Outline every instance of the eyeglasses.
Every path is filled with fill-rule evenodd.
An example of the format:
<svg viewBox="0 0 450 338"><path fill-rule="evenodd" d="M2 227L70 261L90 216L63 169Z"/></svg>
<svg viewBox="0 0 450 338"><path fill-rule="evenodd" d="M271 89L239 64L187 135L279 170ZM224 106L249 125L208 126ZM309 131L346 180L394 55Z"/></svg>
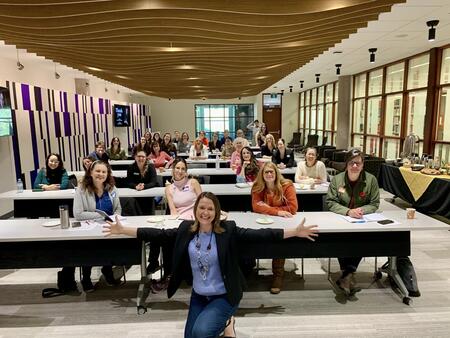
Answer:
<svg viewBox="0 0 450 338"><path fill-rule="evenodd" d="M271 170L268 170L264 171L265 176L267 174L273 174L271 175L275 174L275 171Z"/></svg>
<svg viewBox="0 0 450 338"><path fill-rule="evenodd" d="M359 167L364 163L362 162L350 161L349 164L351 166L355 166L355 164L358 168Z"/></svg>

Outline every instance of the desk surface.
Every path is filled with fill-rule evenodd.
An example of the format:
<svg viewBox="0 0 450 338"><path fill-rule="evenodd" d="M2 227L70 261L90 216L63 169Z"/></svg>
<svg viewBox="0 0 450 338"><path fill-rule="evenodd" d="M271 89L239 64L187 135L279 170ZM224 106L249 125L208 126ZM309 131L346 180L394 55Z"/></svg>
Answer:
<svg viewBox="0 0 450 338"><path fill-rule="evenodd" d="M232 175L236 175L234 171L230 168L192 168L188 170L188 174L201 177L202 176L215 176ZM113 170L112 172L114 177L119 177L124 178L128 175L126 170ZM282 174L287 175L294 175L296 172L296 166L291 168L286 168L280 170ZM156 170L158 176L168 177L172 177L172 169L167 169L161 173L159 170ZM68 175L73 174L79 177L83 177L85 172L83 171L71 171Z"/></svg>
<svg viewBox="0 0 450 338"><path fill-rule="evenodd" d="M375 222L351 224L338 215L330 212L299 212L292 218L286 218L270 216L274 223L267 225L260 225L255 221L264 215L248 212L231 212L227 215L229 220L234 220L239 227L256 229L263 228L284 228L295 227L304 216L307 224L315 224L319 226L319 232L328 233L380 232L428 230L438 230L449 229L448 225L420 213L416 213L417 218L413 220L407 220L405 210L383 211L387 218L400 222L400 224L383 226ZM123 238L127 236L118 236L104 237L100 224L90 230L71 229L62 229L57 226L50 229L41 225L49 219L13 219L11 220L0 220L0 242L47 241L79 240L94 239L108 239ZM180 224L181 220L169 220L167 215L162 217L166 218L162 224L147 223L148 216L136 216L127 218L122 222L128 226L142 227L173 228Z"/></svg>
<svg viewBox="0 0 450 338"><path fill-rule="evenodd" d="M74 189L65 189L67 190L51 191L40 191L36 192L31 190L26 190L22 193L19 193L15 190L8 191L0 194L0 199L24 200L43 199L73 199L75 191ZM234 184L202 184L202 191L212 192L217 195L229 195L233 196L238 195L250 195L251 191L251 187L249 185L243 188L239 188ZM126 188L118 188L119 192L119 197L150 197L165 196L164 187L156 187L140 191L134 189ZM305 189L296 189L298 195L299 194L316 194L323 195L327 193L328 189L328 185L317 185L315 190ZM296 184L296 188L300 186Z"/></svg>

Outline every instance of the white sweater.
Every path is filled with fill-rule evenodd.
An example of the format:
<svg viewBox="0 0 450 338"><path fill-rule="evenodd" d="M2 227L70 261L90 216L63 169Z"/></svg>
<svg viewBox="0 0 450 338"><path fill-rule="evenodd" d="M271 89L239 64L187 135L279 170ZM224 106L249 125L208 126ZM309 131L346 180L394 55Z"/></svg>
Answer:
<svg viewBox="0 0 450 338"><path fill-rule="evenodd" d="M327 180L327 173L326 168L323 162L319 161L317 161L315 165L311 167L306 166L306 161L300 161L298 164L295 176L295 182L297 182L301 181L301 176L306 176L314 179L318 178L322 180L322 182L326 182Z"/></svg>

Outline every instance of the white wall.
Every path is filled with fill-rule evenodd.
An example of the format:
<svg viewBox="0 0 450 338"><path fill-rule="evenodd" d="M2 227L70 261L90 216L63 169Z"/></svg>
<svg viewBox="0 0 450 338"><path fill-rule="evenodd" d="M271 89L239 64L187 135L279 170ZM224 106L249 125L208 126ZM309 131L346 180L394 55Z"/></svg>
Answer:
<svg viewBox="0 0 450 338"><path fill-rule="evenodd" d="M1 157L0 166L0 172L2 173L0 181L0 192L8 191L14 189L16 185L12 162L13 162L12 154L11 150L12 148L11 141L11 137L0 137L0 159ZM0 216L3 215L12 210L13 206L12 201L8 200L0 200Z"/></svg>
<svg viewBox="0 0 450 338"><path fill-rule="evenodd" d="M290 142L292 140L293 132L297 132L298 123L299 101L299 93L284 93L282 100L282 138L284 138L286 142Z"/></svg>
<svg viewBox="0 0 450 338"><path fill-rule="evenodd" d="M257 108L261 106L256 104L257 96L250 97L242 97L241 100L235 99L218 99L210 100L188 99L173 99L170 101L167 99L155 97L142 97L143 102L138 102L147 104L151 106L152 131L172 132L175 130L186 131L192 139L195 132L195 116L194 105L199 104L255 104L256 119L261 116L261 112ZM136 100L134 96L132 100Z"/></svg>

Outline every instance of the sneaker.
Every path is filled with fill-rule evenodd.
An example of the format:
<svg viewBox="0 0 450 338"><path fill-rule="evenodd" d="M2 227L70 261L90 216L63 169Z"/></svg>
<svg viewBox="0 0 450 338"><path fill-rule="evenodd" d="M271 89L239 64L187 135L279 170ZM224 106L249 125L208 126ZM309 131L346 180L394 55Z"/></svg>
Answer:
<svg viewBox="0 0 450 338"><path fill-rule="evenodd" d="M84 292L88 293L93 292L95 288L91 280L89 279L85 280L84 278L81 282L83 289Z"/></svg>
<svg viewBox="0 0 450 338"><path fill-rule="evenodd" d="M121 284L121 281L114 278L114 275L111 269L105 269L105 267L104 266L101 270L102 273L104 277L106 284L110 286L116 286Z"/></svg>

